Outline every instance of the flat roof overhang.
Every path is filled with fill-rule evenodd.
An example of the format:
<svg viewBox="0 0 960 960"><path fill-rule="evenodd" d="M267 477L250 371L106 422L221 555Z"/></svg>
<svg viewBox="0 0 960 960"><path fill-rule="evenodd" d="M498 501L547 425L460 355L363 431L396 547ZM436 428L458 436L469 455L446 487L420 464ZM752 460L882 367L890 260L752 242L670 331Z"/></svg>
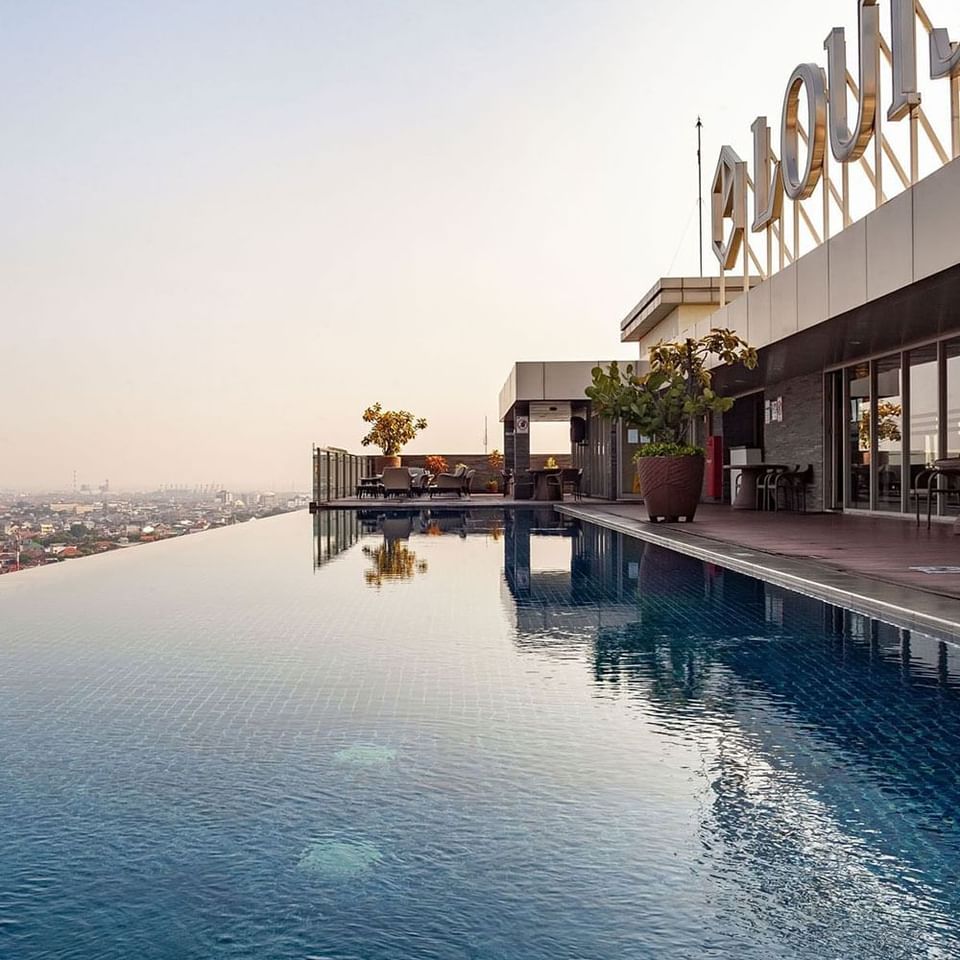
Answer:
<svg viewBox="0 0 960 960"><path fill-rule="evenodd" d="M758 352L758 367L751 371L741 366L714 368L713 373L716 389L731 395L741 395L800 376L901 351L929 341L960 333L960 263L854 309L761 348Z"/></svg>
<svg viewBox="0 0 960 960"><path fill-rule="evenodd" d="M533 422L554 421L568 421L576 407L583 408L589 403L584 390L592 383L592 369L597 366L608 366L612 360L582 360L578 361L532 361L515 363L500 392L499 401L499 414L501 422L509 417L517 404L523 404L523 411ZM616 361L622 363L633 361Z"/></svg>
<svg viewBox="0 0 960 960"><path fill-rule="evenodd" d="M680 306L688 305L720 307L720 277L690 277L660 278L620 323L620 338L622 342L634 342L640 340ZM728 275L725 279L725 291L727 302L743 293L744 281L742 276ZM751 277L750 282L751 287L761 283L761 277Z"/></svg>

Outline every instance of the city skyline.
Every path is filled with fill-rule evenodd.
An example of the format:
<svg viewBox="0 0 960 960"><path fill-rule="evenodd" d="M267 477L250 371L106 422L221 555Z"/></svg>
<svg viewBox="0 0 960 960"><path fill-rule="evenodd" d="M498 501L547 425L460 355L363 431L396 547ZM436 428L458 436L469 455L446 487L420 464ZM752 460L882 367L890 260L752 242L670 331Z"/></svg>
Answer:
<svg viewBox="0 0 960 960"><path fill-rule="evenodd" d="M813 2L787 31L760 0L708 5L693 2L484 4L289 2L264 7L253 2L163 5L2 3L6 197L0 300L5 322L6 415L0 419L0 486L68 490L73 472L126 489L142 489L157 477L219 477L228 486L264 488L287 476L307 489L312 442L360 451L361 411L374 400L427 417L431 427L407 449L415 453L480 450L486 416L491 450L501 445L496 405L499 386L514 360L631 357L615 337L615 323L661 275L698 273L696 119L702 115L705 191L722 143L750 157L750 123L760 113L777 118L789 69L795 62L824 62L823 39L829 26L845 26L853 59L857 3ZM534 449L559 446L561 431L534 428ZM954 10L943 0L929 0L929 14L949 27ZM705 272L717 270L705 243Z"/></svg>

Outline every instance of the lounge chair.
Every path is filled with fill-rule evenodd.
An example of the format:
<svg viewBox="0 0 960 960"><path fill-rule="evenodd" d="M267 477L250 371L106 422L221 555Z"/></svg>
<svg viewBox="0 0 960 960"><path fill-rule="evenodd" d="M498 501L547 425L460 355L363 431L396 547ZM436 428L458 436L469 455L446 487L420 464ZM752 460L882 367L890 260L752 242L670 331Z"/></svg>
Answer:
<svg viewBox="0 0 960 960"><path fill-rule="evenodd" d="M446 473L438 474L428 489L431 499L435 494L452 493L456 493L458 497L463 495L465 479L467 472L465 467L458 467L454 474Z"/></svg>
<svg viewBox="0 0 960 960"><path fill-rule="evenodd" d="M410 496L412 491L412 479L409 469L404 467L384 467L382 482L385 497L396 496Z"/></svg>
<svg viewBox="0 0 960 960"><path fill-rule="evenodd" d="M431 477L428 471L423 468L408 468L412 478L412 490L417 495L422 494L426 490Z"/></svg>

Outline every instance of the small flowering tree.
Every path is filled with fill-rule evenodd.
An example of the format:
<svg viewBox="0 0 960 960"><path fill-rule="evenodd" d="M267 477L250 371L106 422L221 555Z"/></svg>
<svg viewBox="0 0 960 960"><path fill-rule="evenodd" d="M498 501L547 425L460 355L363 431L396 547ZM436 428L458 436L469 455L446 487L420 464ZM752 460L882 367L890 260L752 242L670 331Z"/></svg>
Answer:
<svg viewBox="0 0 960 960"><path fill-rule="evenodd" d="M404 445L413 439L421 431L427 428L427 420L418 418L408 411L385 411L379 402L365 409L362 420L372 425L361 441L363 446L374 445L380 447L386 457L397 457Z"/></svg>

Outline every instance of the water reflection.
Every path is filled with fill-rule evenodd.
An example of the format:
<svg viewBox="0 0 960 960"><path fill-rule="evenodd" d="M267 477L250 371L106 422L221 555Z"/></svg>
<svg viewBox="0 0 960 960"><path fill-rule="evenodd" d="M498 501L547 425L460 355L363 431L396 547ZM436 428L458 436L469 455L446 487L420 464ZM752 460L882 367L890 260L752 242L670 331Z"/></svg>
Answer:
<svg viewBox="0 0 960 960"><path fill-rule="evenodd" d="M960 651L943 641L889 625L592 525L565 533L573 539L568 572L543 575L528 567L528 519L518 515L507 527L506 579L515 608L517 646L535 654L589 660L598 696L625 697L638 704L660 735L696 743L703 754L712 800L704 810L701 832L705 849L723 852L718 869L741 877L743 860L766 865L757 879L775 914L783 897L815 898L823 924L837 923L845 912L881 908L895 913L900 904L938 916L960 907L955 885L960 873ZM820 889L829 876L841 879L848 892ZM871 898L872 907L856 905L853 890ZM927 889L911 887L922 875Z"/></svg>
<svg viewBox="0 0 960 960"><path fill-rule="evenodd" d="M314 569L318 569L345 554L359 544L363 554L370 559L370 566L364 573L365 582L378 588L388 581L409 581L429 570L428 562L419 556L410 542L417 539L453 536L464 539L469 535L481 535L495 541L502 540L505 525L503 510L488 510L474 514L464 509L424 509L414 511L381 509L320 511L314 516Z"/></svg>
<svg viewBox="0 0 960 960"><path fill-rule="evenodd" d="M735 929L744 915L763 916L767 928L782 931L782 955L809 955L808 931L822 930L833 955L941 956L955 941L960 892L960 652L956 647L601 528L565 520L546 507L514 511L366 512L345 523L330 517L323 544L350 545L349 529L367 550L430 543L428 538L484 536L503 544L502 600L516 652L533 663L561 660L580 668L600 713L608 703L636 718L642 749L658 751L668 766L699 758L689 774L701 877L711 886L711 908ZM804 904L804 925L796 924L797 905ZM452 554L431 553L434 566ZM861 946L884 943L878 953Z"/></svg>

